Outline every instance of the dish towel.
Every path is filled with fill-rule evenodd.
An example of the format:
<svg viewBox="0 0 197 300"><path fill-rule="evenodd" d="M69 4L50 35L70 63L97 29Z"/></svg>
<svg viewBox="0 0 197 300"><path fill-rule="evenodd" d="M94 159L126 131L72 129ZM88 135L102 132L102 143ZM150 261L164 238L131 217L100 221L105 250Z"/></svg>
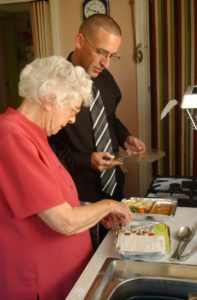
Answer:
<svg viewBox="0 0 197 300"><path fill-rule="evenodd" d="M100 92L95 86L93 86L94 100L90 108L90 109L93 125L94 136L96 148L98 152L108 152L113 153L112 144L110 135L108 125L107 119L103 102L101 97ZM113 168L107 169L100 174L102 190L103 191L111 196L112 196L113 193L117 184L116 179L116 170L113 166Z"/></svg>

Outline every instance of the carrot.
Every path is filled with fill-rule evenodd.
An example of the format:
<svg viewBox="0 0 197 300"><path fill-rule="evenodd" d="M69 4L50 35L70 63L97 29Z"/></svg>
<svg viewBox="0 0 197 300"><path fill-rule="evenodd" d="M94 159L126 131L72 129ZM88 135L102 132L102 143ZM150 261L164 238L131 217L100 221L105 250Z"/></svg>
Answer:
<svg viewBox="0 0 197 300"><path fill-rule="evenodd" d="M139 207L138 210L139 213L144 213L145 211L144 207Z"/></svg>

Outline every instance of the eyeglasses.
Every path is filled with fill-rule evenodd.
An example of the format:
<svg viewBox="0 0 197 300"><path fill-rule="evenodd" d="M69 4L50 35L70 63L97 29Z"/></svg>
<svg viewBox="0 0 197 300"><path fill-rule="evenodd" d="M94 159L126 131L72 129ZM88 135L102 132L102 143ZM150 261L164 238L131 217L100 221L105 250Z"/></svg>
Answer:
<svg viewBox="0 0 197 300"><path fill-rule="evenodd" d="M72 110L77 114L80 112L81 108L82 107L78 107L72 106Z"/></svg>
<svg viewBox="0 0 197 300"><path fill-rule="evenodd" d="M120 56L116 54L112 54L107 51L103 49L99 49L95 47L94 46L89 40L86 36L87 35L83 35L85 39L89 44L95 53L102 58L106 59L109 58L113 61L116 61L120 59Z"/></svg>

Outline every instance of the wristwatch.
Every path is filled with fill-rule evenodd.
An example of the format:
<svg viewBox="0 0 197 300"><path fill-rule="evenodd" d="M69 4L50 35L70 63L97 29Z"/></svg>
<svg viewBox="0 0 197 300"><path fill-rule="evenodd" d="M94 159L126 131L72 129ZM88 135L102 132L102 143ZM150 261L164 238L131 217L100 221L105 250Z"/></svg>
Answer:
<svg viewBox="0 0 197 300"><path fill-rule="evenodd" d="M84 0L82 4L82 6L83 20L87 19L90 16L94 14L106 14L106 16L109 12L109 4L108 0Z"/></svg>

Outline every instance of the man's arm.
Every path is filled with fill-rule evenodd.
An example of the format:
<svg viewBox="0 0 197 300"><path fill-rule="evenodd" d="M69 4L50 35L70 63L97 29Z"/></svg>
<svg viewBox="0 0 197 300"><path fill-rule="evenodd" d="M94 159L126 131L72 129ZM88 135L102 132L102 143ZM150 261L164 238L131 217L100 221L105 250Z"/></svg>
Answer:
<svg viewBox="0 0 197 300"><path fill-rule="evenodd" d="M75 149L70 145L69 147L67 143L66 142L66 138L64 135L64 129L62 129L59 133L49 138L49 143L51 147L59 159L65 167L69 170L75 170L78 168L87 168L87 169L91 168L91 163L90 165L91 157L92 153L86 152L80 152Z"/></svg>
<svg viewBox="0 0 197 300"><path fill-rule="evenodd" d="M123 149L127 150L131 150L132 152L142 154L146 152L146 147L144 143L144 142L130 134L128 130L121 121L117 118L116 118L114 122L118 139L119 143L119 144Z"/></svg>

